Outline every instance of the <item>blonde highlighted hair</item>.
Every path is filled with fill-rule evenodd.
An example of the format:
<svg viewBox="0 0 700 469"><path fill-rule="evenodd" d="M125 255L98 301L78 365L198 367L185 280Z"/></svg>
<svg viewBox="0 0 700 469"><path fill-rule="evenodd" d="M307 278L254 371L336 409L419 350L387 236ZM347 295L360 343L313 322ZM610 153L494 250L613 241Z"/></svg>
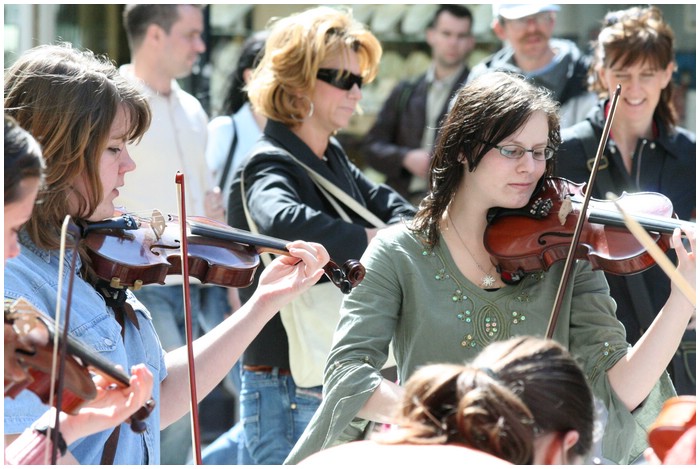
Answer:
<svg viewBox="0 0 700 469"><path fill-rule="evenodd" d="M302 98L315 88L317 73L322 64L330 58L339 56L344 57L346 53L352 51L357 53L364 83L369 83L375 78L382 52L381 44L366 27L354 19L350 11L321 6L272 21L262 60L255 70L247 91L251 104L258 113L289 126L297 124L310 113L309 99Z"/></svg>

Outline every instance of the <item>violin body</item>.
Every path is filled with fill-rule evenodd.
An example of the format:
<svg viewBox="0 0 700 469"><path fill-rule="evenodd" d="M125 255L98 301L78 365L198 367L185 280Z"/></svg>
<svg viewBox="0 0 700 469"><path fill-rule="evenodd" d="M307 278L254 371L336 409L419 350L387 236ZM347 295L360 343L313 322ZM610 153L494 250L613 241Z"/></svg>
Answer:
<svg viewBox="0 0 700 469"><path fill-rule="evenodd" d="M155 284L164 284L167 275L181 275L183 271L182 266L180 226L176 217L170 216L161 223L147 220L140 221L138 228L134 229L127 225L120 226L116 223L112 226L90 230L84 241L91 259L95 274L100 278L110 281L115 288L128 287L136 290L144 285ZM260 263L259 255L253 247L239 243L196 235L189 233L188 238L188 265L190 277L196 278L202 282L223 286L244 287L252 283L255 271ZM191 217L191 221L223 228L228 226L203 217Z"/></svg>
<svg viewBox="0 0 700 469"><path fill-rule="evenodd" d="M541 190L536 193L527 207L517 210L503 210L491 220L485 232L484 241L486 247L502 275L518 278L527 273L546 270L555 262L567 258L577 222L581 215L579 203L585 198L585 184L576 184L562 178L546 178ZM575 258L588 260L594 269L601 269L611 274L624 275L642 272L655 264L654 259L627 229L613 202L591 199L589 205L579 243L575 249ZM632 194L624 193L616 202L627 212L648 220L652 230L650 234L659 247L666 251L670 245L670 235L675 227L672 204L668 198L658 193L645 192Z"/></svg>
<svg viewBox="0 0 700 469"><path fill-rule="evenodd" d="M62 337L53 329L51 319L41 313L31 304L22 298L12 302L6 300L4 309L5 331L5 354L11 353L12 366L18 365L24 372L19 380L14 372L10 378L5 372L4 389L5 397L15 398L19 393L26 389L37 395L44 404L53 405L52 385L56 380L52 375L54 357L53 342L55 336ZM61 411L74 415L86 404L97 397L97 390L91 373L99 374L114 385L124 388L129 387L129 377L114 364L107 361L95 351L69 337L66 346L65 367L63 371L64 385L61 402ZM155 406L155 402L151 399L129 419L132 430L138 433L145 431L146 427L143 421L148 417ZM4 361L7 365L7 355Z"/></svg>
<svg viewBox="0 0 700 469"><path fill-rule="evenodd" d="M20 392L26 389L38 396L44 404L50 405L51 389L51 367L53 352L51 344L37 345L30 352L26 352L21 349L17 350L16 356L18 364L27 370L27 378L23 381L12 381L5 380L5 397L15 398ZM66 357L65 380L68 384L67 389L63 391L62 410L67 413L75 415L83 405L96 397L96 390L89 371L72 357Z"/></svg>
<svg viewBox="0 0 700 469"><path fill-rule="evenodd" d="M665 458L667 453L684 433L688 429L696 425L696 396L677 396L667 400L657 418L648 431L649 444L662 462Z"/></svg>

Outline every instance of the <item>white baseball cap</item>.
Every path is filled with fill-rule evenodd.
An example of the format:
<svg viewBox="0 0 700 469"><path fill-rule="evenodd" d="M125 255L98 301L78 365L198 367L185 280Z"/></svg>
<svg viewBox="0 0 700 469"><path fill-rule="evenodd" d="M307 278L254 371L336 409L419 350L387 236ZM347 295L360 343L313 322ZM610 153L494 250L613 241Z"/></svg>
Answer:
<svg viewBox="0 0 700 469"><path fill-rule="evenodd" d="M493 12L494 18L501 17L508 20L514 20L537 14L543 12L558 12L560 9L559 5L551 4L529 3L531 4L493 4Z"/></svg>

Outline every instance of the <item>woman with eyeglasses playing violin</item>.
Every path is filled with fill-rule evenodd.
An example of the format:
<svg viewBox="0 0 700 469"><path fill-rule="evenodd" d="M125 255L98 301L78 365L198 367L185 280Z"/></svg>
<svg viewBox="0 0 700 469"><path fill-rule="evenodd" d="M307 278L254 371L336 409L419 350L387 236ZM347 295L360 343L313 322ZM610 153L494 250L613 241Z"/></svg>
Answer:
<svg viewBox="0 0 700 469"><path fill-rule="evenodd" d="M521 77L503 72L489 72L464 86L455 97L453 106L441 127L432 163L430 189L412 223L385 231L374 238L361 260L367 271L363 282L345 298L325 370L324 401L287 461L294 463L327 446L360 437L361 419L383 423L394 423L392 412L404 392L402 387L381 377L380 370L387 358L392 339L400 383L405 383L419 366L435 362L462 363L471 359L490 343L522 335L546 336L564 268L564 259L525 274L519 281L499 273L485 239L493 209L518 209L529 206L544 177L552 174L556 149L560 142L558 107L544 88L536 88ZM674 392L664 370L672 357L694 308L681 291L674 291L655 323L632 349L627 342L602 271L593 269L589 259L575 260L551 338L568 348L581 364L600 407L609 414L604 439L592 456L627 464L642 454L646 444L646 425L654 419L665 399ZM690 253L681 245L679 229L672 236L680 262L678 270L691 284L695 283L695 243L693 235Z"/></svg>
<svg viewBox="0 0 700 469"><path fill-rule="evenodd" d="M337 131L348 126L362 96L362 85L374 79L382 50L379 41L347 12L330 7L317 7L279 20L271 27L261 62L255 70L247 88L249 98L254 110L268 119L263 135L235 176L228 208L230 226L250 230L243 207L247 205L251 219L261 234L282 238L301 236L324 245L333 259L358 259L379 229L342 202L332 193L325 195L312 179L311 172L318 174L385 224L393 224L413 215L415 208L393 190L370 181L350 160L335 136ZM243 354L241 411L247 449L253 459L249 464L281 464L321 400L322 371L302 382L290 374L287 333L280 318L276 316ZM321 368L326 355L324 350L317 366ZM249 289L240 291L242 299L251 293ZM241 195L241 180L243 180L245 201ZM317 311L320 316L338 312ZM345 211L346 220L333 204ZM330 346L331 332L324 338Z"/></svg>
<svg viewBox="0 0 700 469"><path fill-rule="evenodd" d="M609 109L610 98L617 85L621 84L621 93L604 156L593 187L593 198L604 199L608 191L618 194L648 191L663 194L671 201L674 211L680 220L694 220L696 205L696 134L678 126L679 117L674 101L674 85L672 76L676 66L674 48L675 34L657 7L647 6L609 12L603 21L602 28L594 45L594 62L590 74L594 89L600 97L599 103L582 122L562 130L562 139L557 166L557 174L577 183L588 182L591 166ZM617 304L617 316L624 325L629 343L635 343L649 326L671 293L671 283L668 276L656 265L645 272L630 276L606 275L612 295ZM696 394L695 365L696 334L693 320L669 368L676 391L680 394Z"/></svg>
<svg viewBox="0 0 700 469"><path fill-rule="evenodd" d="M145 99L131 82L120 76L114 64L106 58L73 48L68 44L37 46L22 54L5 73L4 110L36 138L42 148L46 166L45 183L38 191L39 203L16 235L23 250L5 268L4 297L11 300L23 298L51 317L55 314L60 256L61 227L67 213L77 225L112 218L115 210L113 202L128 173L136 169L125 143L138 139L150 125L150 111ZM139 434L122 425L114 449L113 464L160 464L160 430L186 414L190 410L187 352L184 347L167 353L162 349L149 313L130 291L125 292L126 302L134 314L119 318L116 309L96 290L91 259L82 244L78 249L67 248L66 260L79 255L73 280L69 336L97 352L105 359L127 370L142 362L157 381L151 395L157 406L144 421L145 431ZM276 259L271 269L267 269L254 296L234 314L194 343L197 395L202 399L220 382L265 323L288 301L314 284L320 277L329 258L324 248L318 244L296 241L287 245L290 256ZM37 397L24 390L13 399L6 399L4 405L5 443L9 444L48 409ZM66 455L83 464L100 464L103 454L110 454L105 445L113 432L109 429L82 438L69 446Z"/></svg>
<svg viewBox="0 0 700 469"><path fill-rule="evenodd" d="M23 225L31 216L43 177L44 165L40 147L34 138L17 124L13 118L4 116L4 262L16 257L20 251L17 235ZM132 375L129 388L109 388L103 378L98 376L93 379L97 389L97 397L82 407L77 415L60 414L59 452L65 452L67 446L82 437L119 425L136 412L150 398L153 381L152 375L145 365L137 365L131 368ZM5 464L47 464L52 449L50 429L55 424L55 409L51 408L16 440L5 449ZM24 382L28 377L28 372L18 360L15 351L25 346L11 324L4 323L4 367L5 383ZM60 463L75 462L62 459L58 459Z"/></svg>

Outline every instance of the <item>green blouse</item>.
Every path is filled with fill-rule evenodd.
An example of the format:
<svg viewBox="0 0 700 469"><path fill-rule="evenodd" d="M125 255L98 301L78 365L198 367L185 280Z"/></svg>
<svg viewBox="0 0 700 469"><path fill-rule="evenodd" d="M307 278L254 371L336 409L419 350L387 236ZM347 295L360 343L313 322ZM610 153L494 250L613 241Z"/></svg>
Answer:
<svg viewBox="0 0 700 469"><path fill-rule="evenodd" d="M460 273L442 239L432 251L403 225L382 232L370 244L361 261L367 270L364 280L344 300L333 346L326 365L323 402L287 460L294 463L321 449L341 442L359 438L365 422L354 417L381 381L380 369L386 360L392 338L400 382L405 382L418 367L431 363L451 362L462 363L471 360L489 343L520 335L545 336L563 268L563 262L554 263L548 271L529 275L518 284L488 291L474 285ZM563 299L553 338L567 347L583 369L596 397L607 410L607 421L602 442L602 454L605 459L624 464L634 461L647 446L646 430L658 414L664 401L675 393L666 373L641 407L631 414L612 391L605 372L628 352L624 328L615 316L615 304L602 271L592 271L589 262L577 261L572 270L571 278Z"/></svg>

